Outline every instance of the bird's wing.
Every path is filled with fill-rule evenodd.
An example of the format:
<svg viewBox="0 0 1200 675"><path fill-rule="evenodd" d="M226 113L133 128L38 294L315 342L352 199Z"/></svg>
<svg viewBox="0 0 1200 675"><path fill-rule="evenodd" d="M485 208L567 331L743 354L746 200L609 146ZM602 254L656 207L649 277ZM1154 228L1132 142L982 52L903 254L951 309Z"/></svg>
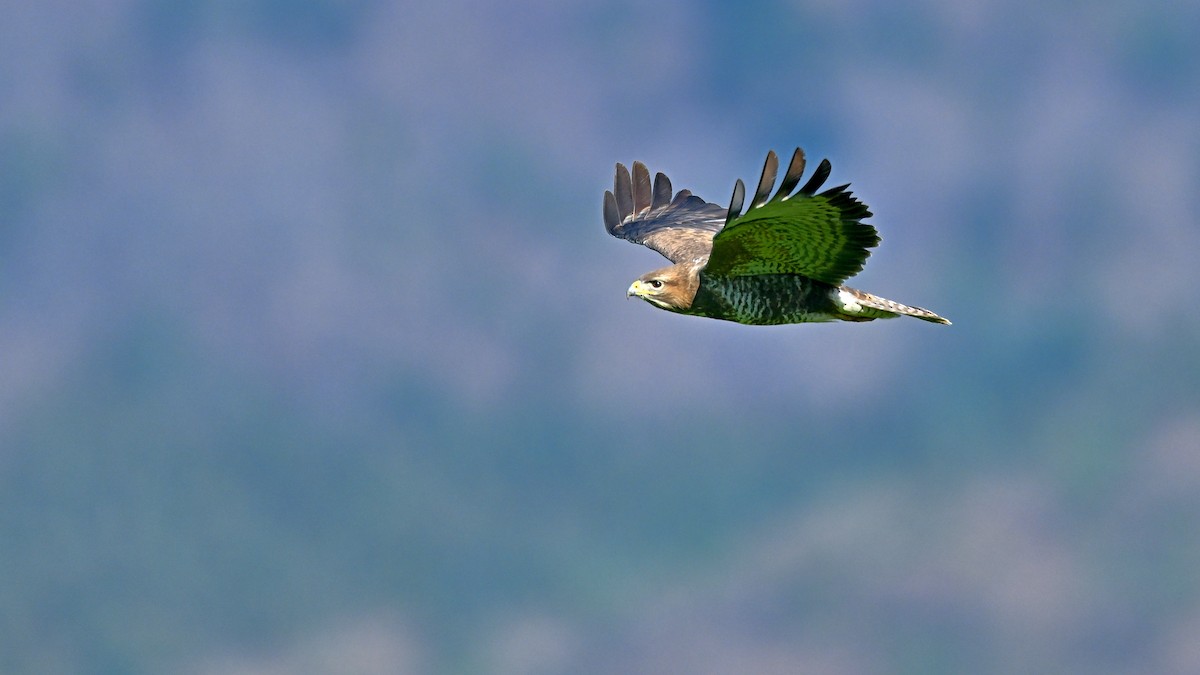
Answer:
<svg viewBox="0 0 1200 675"><path fill-rule="evenodd" d="M713 276L746 276L766 274L798 274L837 286L862 270L870 251L880 240L874 227L860 221L873 214L843 185L817 193L829 175L832 166L824 159L808 181L794 193L805 168L804 152L797 148L778 190L770 197L778 168L778 159L773 151L769 153L757 189L746 212L741 214L745 192L743 182L737 181L724 228L713 238L711 255L703 273Z"/></svg>
<svg viewBox="0 0 1200 675"><path fill-rule="evenodd" d="M727 210L717 204L709 203L685 190L681 190L672 198L671 181L661 172L657 173L652 186L647 168L640 162L634 162L632 176L625 166L617 163L614 191L605 193L603 211L606 229L612 235L651 248L676 263L706 258L711 250L713 237L725 224Z"/></svg>

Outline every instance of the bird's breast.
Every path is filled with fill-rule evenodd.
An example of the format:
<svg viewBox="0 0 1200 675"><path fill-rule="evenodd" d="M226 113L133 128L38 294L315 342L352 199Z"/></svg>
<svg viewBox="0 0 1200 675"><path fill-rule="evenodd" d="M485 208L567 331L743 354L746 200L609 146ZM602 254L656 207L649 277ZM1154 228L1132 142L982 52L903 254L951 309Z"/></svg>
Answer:
<svg viewBox="0 0 1200 675"><path fill-rule="evenodd" d="M831 321L829 293L832 287L803 276L791 274L720 277L707 277L703 275L690 313L748 324L775 324Z"/></svg>

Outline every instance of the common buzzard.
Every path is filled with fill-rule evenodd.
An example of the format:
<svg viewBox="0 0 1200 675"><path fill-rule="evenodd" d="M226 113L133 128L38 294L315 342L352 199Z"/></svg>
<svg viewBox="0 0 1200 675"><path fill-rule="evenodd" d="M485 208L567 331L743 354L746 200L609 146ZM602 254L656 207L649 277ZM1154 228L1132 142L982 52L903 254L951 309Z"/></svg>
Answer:
<svg viewBox="0 0 1200 675"><path fill-rule="evenodd" d="M640 276L628 289L628 296L642 298L653 305L674 312L758 325L834 321L867 321L904 315L946 325L950 321L928 310L899 303L842 285L845 280L861 271L871 251L881 241L874 227L861 221L873 214L843 185L818 192L832 171L829 161L823 159L809 180L797 191L805 166L805 154L798 147L777 191L771 196L780 162L774 152L769 152L757 187L746 213L742 213L746 187L737 179L729 208L705 201L685 189L672 196L672 182L660 171L652 183L646 165L634 161L632 175L624 165L617 163L614 191L605 193L603 213L606 230L614 236L650 247L675 264Z"/></svg>

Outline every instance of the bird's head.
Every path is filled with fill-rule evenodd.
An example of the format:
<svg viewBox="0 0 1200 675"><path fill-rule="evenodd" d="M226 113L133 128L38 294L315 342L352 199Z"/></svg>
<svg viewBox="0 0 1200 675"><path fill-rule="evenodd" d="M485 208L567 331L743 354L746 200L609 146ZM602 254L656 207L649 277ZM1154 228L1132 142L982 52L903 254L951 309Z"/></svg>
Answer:
<svg viewBox="0 0 1200 675"><path fill-rule="evenodd" d="M627 292L627 297L638 297L658 307L672 311L684 311L691 307L698 285L698 276L695 271L680 265L676 265L642 275L631 284Z"/></svg>

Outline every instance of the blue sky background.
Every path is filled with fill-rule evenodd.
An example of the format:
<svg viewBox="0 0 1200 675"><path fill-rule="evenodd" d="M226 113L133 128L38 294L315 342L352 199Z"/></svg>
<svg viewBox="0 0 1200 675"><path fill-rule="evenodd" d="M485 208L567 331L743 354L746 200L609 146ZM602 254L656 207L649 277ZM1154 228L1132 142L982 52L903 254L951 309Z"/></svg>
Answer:
<svg viewBox="0 0 1200 675"><path fill-rule="evenodd" d="M1190 2L643 3L298 1L113 0L6 4L0 11L0 606L0 670L7 672L159 673L446 672L1188 673L1200 669L1200 317L1191 300L1200 288L1200 48L1193 37L1200 10ZM756 179L766 150L832 160L832 184L852 182L884 240L853 285L951 317L949 329L916 321L754 328L671 315L624 299L624 288L661 259L604 234L599 207L615 162L641 160L709 200L726 203L735 178Z"/></svg>

